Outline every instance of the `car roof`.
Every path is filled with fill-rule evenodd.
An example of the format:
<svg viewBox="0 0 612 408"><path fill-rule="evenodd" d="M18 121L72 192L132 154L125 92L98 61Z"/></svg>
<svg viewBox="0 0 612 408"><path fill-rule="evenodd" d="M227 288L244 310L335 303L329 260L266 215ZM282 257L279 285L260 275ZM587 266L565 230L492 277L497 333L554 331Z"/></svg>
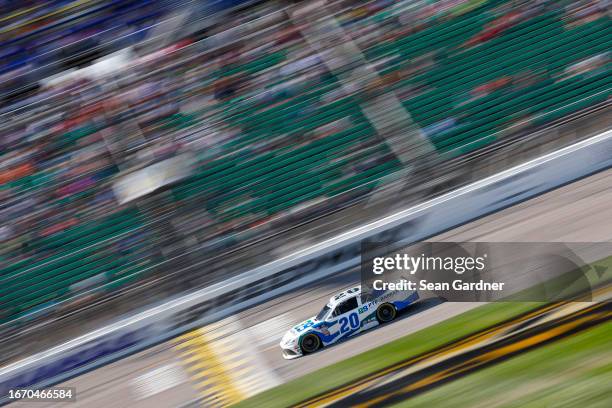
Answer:
<svg viewBox="0 0 612 408"><path fill-rule="evenodd" d="M351 297L355 297L361 293L361 288L360 286L356 286L341 292L331 297L329 302L329 306L332 307L345 300Z"/></svg>

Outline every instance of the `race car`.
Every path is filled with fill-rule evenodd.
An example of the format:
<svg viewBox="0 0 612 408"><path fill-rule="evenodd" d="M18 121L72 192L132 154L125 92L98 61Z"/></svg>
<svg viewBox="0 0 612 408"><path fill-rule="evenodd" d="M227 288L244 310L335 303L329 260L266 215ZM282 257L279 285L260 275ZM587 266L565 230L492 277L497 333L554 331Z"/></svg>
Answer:
<svg viewBox="0 0 612 408"><path fill-rule="evenodd" d="M418 300L419 296L417 292L393 291L367 293L361 294L361 286L355 286L332 297L327 305L315 316L295 326L284 335L280 343L284 359L293 359L316 351L320 348L337 342L375 326L389 322L395 318L399 312Z"/></svg>

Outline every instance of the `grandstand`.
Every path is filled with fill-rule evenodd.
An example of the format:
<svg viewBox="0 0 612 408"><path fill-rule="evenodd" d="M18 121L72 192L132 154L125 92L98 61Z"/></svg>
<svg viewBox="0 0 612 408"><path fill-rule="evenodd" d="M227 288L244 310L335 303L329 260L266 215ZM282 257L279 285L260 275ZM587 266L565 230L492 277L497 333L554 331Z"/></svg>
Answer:
<svg viewBox="0 0 612 408"><path fill-rule="evenodd" d="M115 292L160 272L154 267L167 257L155 220L168 220L185 208L196 214L189 231L212 240L279 219L297 209L345 195L364 196L411 163L400 160L391 140L382 136L364 111L364 103L393 94L434 148L430 161L462 156L508 137L518 128L535 128L610 99L610 17L603 1L571 2L512 1L504 0L449 2L410 1L386 2L343 1L330 5L330 12L376 74L372 78L347 81L343 71L352 67L333 67L309 44L303 24L275 3L240 10L234 20L212 28L202 41L187 37L146 56L129 51L124 64L116 72L94 75L78 73L45 83L46 76L87 65L92 60L128 47L143 39L147 30L168 11L149 1L129 2L116 0L87 2L25 2L24 7L5 9L0 35L3 78L0 138L2 148L0 280L0 322L5 323L76 300L82 301ZM150 196L119 205L113 187L119 176L186 152L194 153L197 159L190 176ZM24 77L24 68L33 66L37 69ZM67 55L81 55L77 62Z"/></svg>

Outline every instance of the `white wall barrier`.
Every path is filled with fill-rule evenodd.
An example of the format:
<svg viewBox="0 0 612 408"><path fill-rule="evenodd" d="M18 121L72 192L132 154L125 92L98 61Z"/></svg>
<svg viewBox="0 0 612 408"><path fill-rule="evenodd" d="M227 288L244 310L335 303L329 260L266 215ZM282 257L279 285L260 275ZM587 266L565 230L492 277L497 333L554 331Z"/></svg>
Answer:
<svg viewBox="0 0 612 408"><path fill-rule="evenodd" d="M172 338L185 331L211 322L339 271L358 265L360 261L360 242L364 239L378 241L410 243L425 239L443 231L504 208L586 176L612 167L612 130L546 155L420 204L359 227L234 277L230 280L218 283L189 294L173 299L35 355L0 368L0 403L6 403L8 388L47 387Z"/></svg>

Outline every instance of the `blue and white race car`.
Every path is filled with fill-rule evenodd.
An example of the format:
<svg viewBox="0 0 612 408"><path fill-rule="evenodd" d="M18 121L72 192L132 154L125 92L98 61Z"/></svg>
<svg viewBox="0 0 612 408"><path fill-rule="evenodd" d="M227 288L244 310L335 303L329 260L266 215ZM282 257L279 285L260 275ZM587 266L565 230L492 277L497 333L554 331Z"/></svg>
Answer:
<svg viewBox="0 0 612 408"><path fill-rule="evenodd" d="M340 293L331 298L328 304L315 316L295 326L284 335L280 343L284 359L291 359L307 354L373 327L391 321L396 317L397 313L418 300L419 296L417 292L408 293L404 291L388 291L361 295L361 286L357 286Z"/></svg>

